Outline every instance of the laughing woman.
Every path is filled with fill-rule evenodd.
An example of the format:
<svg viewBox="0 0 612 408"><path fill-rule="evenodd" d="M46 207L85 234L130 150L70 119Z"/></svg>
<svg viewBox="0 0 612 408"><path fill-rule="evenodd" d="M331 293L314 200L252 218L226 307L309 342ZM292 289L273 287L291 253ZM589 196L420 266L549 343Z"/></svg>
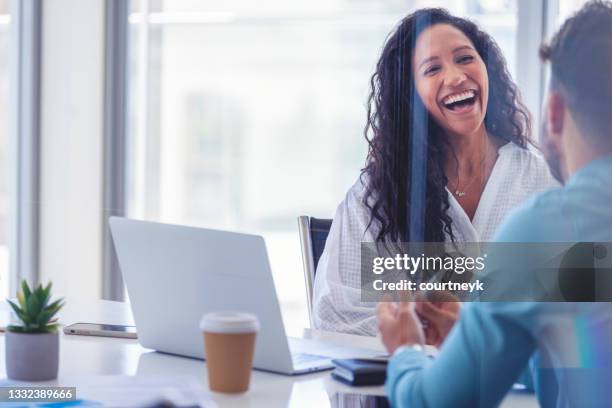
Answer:
<svg viewBox="0 0 612 408"><path fill-rule="evenodd" d="M410 126L419 118L410 117L412 112L421 110L427 118L427 133L415 140L426 140L426 183L424 237L425 242L487 242L506 215L528 197L555 184L542 157L529 145L530 129L529 115L519 99L517 88L510 77L504 58L494 40L470 21L455 17L440 9L422 9L404 18L387 40L371 80L366 138L369 144L367 163L358 180L350 189L337 210L324 251L317 269L314 292L314 325L320 329L367 335L376 335L375 304L360 302L360 242L399 242L406 236L409 195L406 186L411 177L410 148L415 142ZM417 107L401 101L412 101Z"/></svg>

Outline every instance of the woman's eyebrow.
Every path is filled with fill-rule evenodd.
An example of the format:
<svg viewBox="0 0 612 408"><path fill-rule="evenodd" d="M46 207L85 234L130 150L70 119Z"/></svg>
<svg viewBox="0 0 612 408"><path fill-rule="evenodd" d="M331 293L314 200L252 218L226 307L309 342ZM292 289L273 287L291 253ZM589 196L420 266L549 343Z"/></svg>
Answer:
<svg viewBox="0 0 612 408"><path fill-rule="evenodd" d="M468 45L462 45L464 46L460 46L453 49L453 53L457 53L456 52L468 49L474 51L473 47L472 47Z"/></svg>

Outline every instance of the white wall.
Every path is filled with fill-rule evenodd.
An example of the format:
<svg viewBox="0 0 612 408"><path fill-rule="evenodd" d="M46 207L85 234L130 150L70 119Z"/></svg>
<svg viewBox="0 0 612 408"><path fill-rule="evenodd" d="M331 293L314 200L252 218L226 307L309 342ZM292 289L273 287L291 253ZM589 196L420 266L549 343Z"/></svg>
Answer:
<svg viewBox="0 0 612 408"><path fill-rule="evenodd" d="M101 237L103 102L103 72L104 0L44 0L43 5L42 60L41 140L40 265L41 282L52 280L57 296L97 298L101 296Z"/></svg>

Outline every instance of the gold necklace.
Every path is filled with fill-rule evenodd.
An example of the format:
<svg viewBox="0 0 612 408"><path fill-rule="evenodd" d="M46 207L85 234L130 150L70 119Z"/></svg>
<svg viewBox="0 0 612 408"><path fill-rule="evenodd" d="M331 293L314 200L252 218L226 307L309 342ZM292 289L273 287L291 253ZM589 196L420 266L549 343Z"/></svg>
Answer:
<svg viewBox="0 0 612 408"><path fill-rule="evenodd" d="M479 174L475 174L468 182L463 188L461 191L459 188L459 181L460 183L459 175L457 175L457 181L453 194L458 197L460 198L466 195L467 194L467 190L472 184L476 179ZM482 171L483 165L487 156L487 153L488 149L486 150L484 154L482 160L478 166L481 170L480 174Z"/></svg>

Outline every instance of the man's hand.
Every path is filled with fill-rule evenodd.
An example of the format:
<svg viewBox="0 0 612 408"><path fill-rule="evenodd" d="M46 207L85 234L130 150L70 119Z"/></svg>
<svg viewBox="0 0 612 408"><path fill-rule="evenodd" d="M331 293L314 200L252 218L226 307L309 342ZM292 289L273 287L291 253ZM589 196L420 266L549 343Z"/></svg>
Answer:
<svg viewBox="0 0 612 408"><path fill-rule="evenodd" d="M382 341L389 353L393 353L400 345L423 345L425 340L422 324L416 314L414 302L402 302L398 305L396 302L382 302L378 303L377 310L378 326L382 337Z"/></svg>
<svg viewBox="0 0 612 408"><path fill-rule="evenodd" d="M461 305L460 301L440 302L433 302L424 299L416 303L416 312L420 318L426 322L425 327L425 331L426 343L439 347L441 346L450 331L458 319Z"/></svg>

